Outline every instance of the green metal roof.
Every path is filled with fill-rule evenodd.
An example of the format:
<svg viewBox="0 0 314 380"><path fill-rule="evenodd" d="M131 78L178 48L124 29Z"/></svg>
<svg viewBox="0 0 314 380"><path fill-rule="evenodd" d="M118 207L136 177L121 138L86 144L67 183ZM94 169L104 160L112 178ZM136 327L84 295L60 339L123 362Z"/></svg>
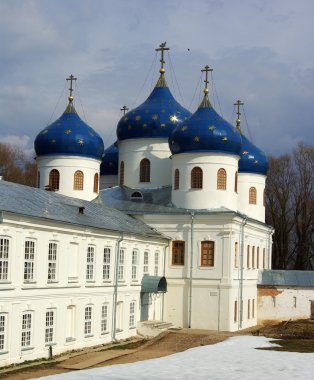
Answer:
<svg viewBox="0 0 314 380"><path fill-rule="evenodd" d="M141 292L144 293L165 293L167 290L167 282L165 277L153 276L144 276L142 280L141 288Z"/></svg>

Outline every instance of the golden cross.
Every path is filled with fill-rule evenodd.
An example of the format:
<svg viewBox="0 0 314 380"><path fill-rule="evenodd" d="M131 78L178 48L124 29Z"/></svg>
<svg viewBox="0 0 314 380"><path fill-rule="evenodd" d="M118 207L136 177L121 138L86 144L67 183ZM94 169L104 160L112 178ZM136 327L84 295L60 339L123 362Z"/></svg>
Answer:
<svg viewBox="0 0 314 380"><path fill-rule="evenodd" d="M163 66L165 62L164 59L164 51L169 50L171 49L167 47L166 46L166 42L159 44L159 48L154 49L157 51L161 51L161 60L160 58L161 66L160 73L164 73L165 71L164 67Z"/></svg>
<svg viewBox="0 0 314 380"><path fill-rule="evenodd" d="M120 110L123 111L124 116L125 114L128 110L129 110L125 104Z"/></svg>
<svg viewBox="0 0 314 380"><path fill-rule="evenodd" d="M240 114L241 116L240 110L240 106L244 105L244 103L239 100L237 100L235 104L234 102L234 105L237 106L237 111L238 119L240 119Z"/></svg>
<svg viewBox="0 0 314 380"><path fill-rule="evenodd" d="M69 81L70 81L70 87L69 89L70 93L69 100L72 101L73 99L72 92L73 94L73 88L72 84L74 80L75 81L78 79L71 74L68 79L67 77L66 80Z"/></svg>
<svg viewBox="0 0 314 380"><path fill-rule="evenodd" d="M201 71L201 72L205 72L205 81L204 79L205 86L204 93L207 94L208 92L208 86L207 86L209 82L208 79L208 73L213 71L213 69L211 69L207 64Z"/></svg>

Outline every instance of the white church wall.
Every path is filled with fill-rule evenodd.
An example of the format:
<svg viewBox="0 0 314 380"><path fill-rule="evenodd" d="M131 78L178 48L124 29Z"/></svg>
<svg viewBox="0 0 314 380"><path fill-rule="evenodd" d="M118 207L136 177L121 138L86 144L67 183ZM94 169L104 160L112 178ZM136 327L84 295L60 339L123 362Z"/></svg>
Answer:
<svg viewBox="0 0 314 380"><path fill-rule="evenodd" d="M123 160L124 164L124 185L134 189L145 188L152 188L171 185L171 161L169 158L171 154L169 148L168 139L160 138L153 138L151 139L132 139L120 141L118 142L119 154L119 177L120 175L120 165ZM145 158L150 161L150 182L140 182L140 161Z"/></svg>
<svg viewBox="0 0 314 380"><path fill-rule="evenodd" d="M314 288L310 287L268 286L258 285L258 324L277 322L293 319L309 319L311 315L311 302L314 302Z"/></svg>
<svg viewBox="0 0 314 380"><path fill-rule="evenodd" d="M100 190L113 187L118 185L118 175L101 175L100 177L100 181L99 186Z"/></svg>
<svg viewBox="0 0 314 380"><path fill-rule="evenodd" d="M265 211L264 196L266 176L265 175L249 173L239 173L238 178L238 211L245 214L251 218L258 220L264 223L265 221ZM249 194L252 187L256 188L256 204L250 204L250 198Z"/></svg>
<svg viewBox="0 0 314 380"><path fill-rule="evenodd" d="M55 190L60 194L86 200L92 200L98 196L98 192L94 192L94 177L97 173L99 177L100 161L92 158L73 156L59 156L45 156L37 157L36 160L38 168L38 172L40 173L40 182L39 187L43 189L49 185L49 174L52 169L57 169L60 174L59 190ZM82 171L84 176L83 190L74 190L74 173L78 170Z"/></svg>
<svg viewBox="0 0 314 380"><path fill-rule="evenodd" d="M234 155L210 153L202 153L184 154L172 155L172 177L174 182L175 169L178 169L180 173L179 190L172 190L172 201L175 206L190 209L213 209L223 207L233 210L237 210L237 203L238 195L235 189L235 174L238 169L238 161L239 157ZM191 189L191 172L194 167L198 167L202 169L203 173L203 185L201 189ZM217 189L217 173L220 168L226 170L226 190Z"/></svg>
<svg viewBox="0 0 314 380"><path fill-rule="evenodd" d="M4 316L5 321L4 334L4 344L0 351L0 366L48 356L48 346L52 345L54 354L74 349L106 343L113 339L112 321L115 265L117 249L117 241L122 235L116 232L76 226L11 214L3 214L3 219L0 225L0 238L9 239L9 270L7 280L0 280L1 299L0 304L0 316ZM118 282L117 300L120 305L115 339L124 339L136 334L136 325L140 318L140 291L144 268L143 256L145 251L149 252L148 273L162 275L165 239L148 238L126 234L120 244L120 250L124 249L123 275ZM111 249L109 275L104 275L104 249ZM34 258L25 253L25 241L34 241ZM57 253L56 260L49 260L49 243L57 244ZM102 308L105 304L108 308L106 314L107 328L102 332ZM161 298L154 305L153 315L161 316ZM53 340L45 343L45 334L48 327L53 330ZM54 311L51 326L46 326L46 314L50 311ZM29 329L23 329L23 315L31 318ZM93 260L87 258L89 247L95 248ZM22 348L21 341L23 332L30 340ZM132 262L132 250L138 251L137 260ZM155 252L160 252L158 262L155 261ZM86 320L86 311L91 312L91 318ZM134 304L132 316L130 306L132 302ZM86 325L90 326L91 331L85 331ZM132 275L136 266L136 277ZM25 270L26 262L29 270Z"/></svg>

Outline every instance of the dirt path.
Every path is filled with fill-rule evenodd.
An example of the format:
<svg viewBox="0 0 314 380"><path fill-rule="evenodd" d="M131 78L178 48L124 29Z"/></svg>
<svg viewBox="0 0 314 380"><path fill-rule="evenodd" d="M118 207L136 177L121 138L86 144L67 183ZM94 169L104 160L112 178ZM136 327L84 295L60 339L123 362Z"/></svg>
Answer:
<svg viewBox="0 0 314 380"><path fill-rule="evenodd" d="M43 364L18 370L13 373L1 374L0 377L5 380L26 380L54 374L69 372L69 370L100 367L109 365L127 363L160 357L183 351L190 348L202 345L214 344L222 341L235 334L224 332L215 332L199 330L183 330L176 332L169 332L163 335L153 339L147 342L141 346L135 349L129 349L123 350L111 349L103 351L93 352L84 352L84 351L72 358L65 358L57 363Z"/></svg>

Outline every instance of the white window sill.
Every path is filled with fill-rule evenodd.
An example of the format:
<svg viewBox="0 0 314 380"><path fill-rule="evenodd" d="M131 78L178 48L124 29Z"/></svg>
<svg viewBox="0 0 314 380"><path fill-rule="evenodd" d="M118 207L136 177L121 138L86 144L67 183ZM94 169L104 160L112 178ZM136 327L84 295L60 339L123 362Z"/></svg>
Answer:
<svg viewBox="0 0 314 380"><path fill-rule="evenodd" d="M33 350L35 348L31 346L32 347L22 347L21 350L22 352L27 351Z"/></svg>

